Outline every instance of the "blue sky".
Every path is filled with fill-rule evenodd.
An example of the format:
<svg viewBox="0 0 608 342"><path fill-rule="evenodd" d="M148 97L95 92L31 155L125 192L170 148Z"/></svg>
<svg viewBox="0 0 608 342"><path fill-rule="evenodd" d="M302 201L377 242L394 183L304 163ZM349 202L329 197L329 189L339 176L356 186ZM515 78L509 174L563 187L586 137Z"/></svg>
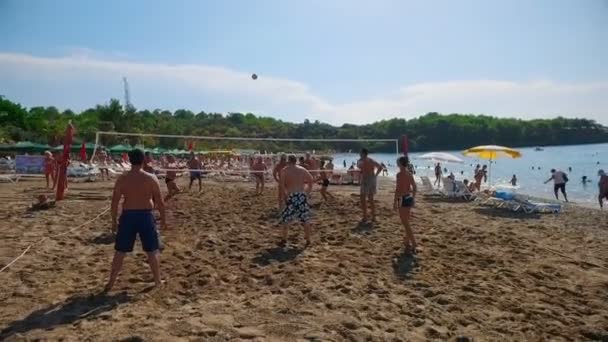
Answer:
<svg viewBox="0 0 608 342"><path fill-rule="evenodd" d="M224 112L241 111L268 115L291 121L301 121L305 118L339 124L346 122L364 123L395 116L409 118L431 111L476 113L527 118L566 116L584 116L608 123L608 0L532 0L497 1L315 0L300 1L260 0L197 1L116 0L94 1L66 0L43 1L25 0L0 0L0 93L27 106L48 105L79 110L122 97L121 78L126 75L131 83L132 101L137 108L187 109ZM253 82L248 76L255 71L260 77Z"/></svg>

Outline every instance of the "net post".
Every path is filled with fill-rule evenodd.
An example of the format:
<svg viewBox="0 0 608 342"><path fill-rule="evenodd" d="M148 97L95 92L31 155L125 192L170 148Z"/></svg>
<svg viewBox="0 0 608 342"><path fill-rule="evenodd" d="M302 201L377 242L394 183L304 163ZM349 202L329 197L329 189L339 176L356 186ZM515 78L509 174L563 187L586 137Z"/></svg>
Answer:
<svg viewBox="0 0 608 342"><path fill-rule="evenodd" d="M91 156L90 163L92 164L96 154L97 148L99 141L99 132L100 131L96 132L95 143L93 151Z"/></svg>
<svg viewBox="0 0 608 342"><path fill-rule="evenodd" d="M399 158L399 139L396 139L395 142L396 153L396 157Z"/></svg>

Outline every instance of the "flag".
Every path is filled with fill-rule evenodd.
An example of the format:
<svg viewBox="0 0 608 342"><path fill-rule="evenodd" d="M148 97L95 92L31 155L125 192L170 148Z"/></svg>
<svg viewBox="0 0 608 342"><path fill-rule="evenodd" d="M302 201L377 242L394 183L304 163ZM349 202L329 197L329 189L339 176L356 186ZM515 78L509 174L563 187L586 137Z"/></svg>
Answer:
<svg viewBox="0 0 608 342"><path fill-rule="evenodd" d="M66 129L65 137L63 143L63 153L59 162L58 179L56 193L56 201L64 200L65 191L67 187L67 169L69 161L69 157L74 133L74 129L71 123L69 123Z"/></svg>
<svg viewBox="0 0 608 342"><path fill-rule="evenodd" d="M79 154L81 161L86 162L87 160L86 145L84 141L81 146L81 148Z"/></svg>
<svg viewBox="0 0 608 342"><path fill-rule="evenodd" d="M403 135L402 138L402 152L405 156L406 155L409 153L409 144L407 135Z"/></svg>

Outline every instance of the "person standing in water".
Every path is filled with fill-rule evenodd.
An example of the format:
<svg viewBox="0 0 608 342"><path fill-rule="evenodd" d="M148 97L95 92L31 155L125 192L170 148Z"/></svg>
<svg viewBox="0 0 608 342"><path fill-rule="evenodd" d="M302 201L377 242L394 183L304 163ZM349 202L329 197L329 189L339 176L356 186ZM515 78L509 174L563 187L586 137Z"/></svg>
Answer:
<svg viewBox="0 0 608 342"><path fill-rule="evenodd" d="M358 162L358 167L360 171L360 198L362 213L362 221L364 222L368 220L367 209L369 203L371 213L372 221L375 221L376 217L375 208L374 197L376 193L377 182L377 178L382 169L380 164L374 160L368 157L369 152L365 148L360 151L360 158Z"/></svg>
<svg viewBox="0 0 608 342"><path fill-rule="evenodd" d="M416 253L416 248L417 246L413 232L410 225L411 210L414 206L417 189L413 176L408 169L409 159L405 156L399 158L397 162L400 170L396 177L396 185L394 201L394 208L398 211L400 219L405 229L404 244L406 252Z"/></svg>
<svg viewBox="0 0 608 342"><path fill-rule="evenodd" d="M441 167L440 163L437 163L434 170L436 178L434 182L434 185L439 186L441 186L441 177L443 172Z"/></svg>
<svg viewBox="0 0 608 342"><path fill-rule="evenodd" d="M280 179L282 188L284 192L286 200L286 205L280 214L282 226L281 240L280 245L283 246L286 244L288 236L288 224L297 219L303 224L306 243L307 247L311 242L310 207L308 203L308 199L313 187L314 180L311 174L303 167L296 164L297 160L295 155L290 155L286 166L281 171Z"/></svg>
<svg viewBox="0 0 608 342"><path fill-rule="evenodd" d="M598 197L600 208L604 209L603 208L603 201L604 199L608 200L608 175L603 171L605 170L598 170L598 175L600 178L598 185L599 187L599 193Z"/></svg>
<svg viewBox="0 0 608 342"><path fill-rule="evenodd" d="M115 249L110 276L107 284L104 289L106 292L112 289L120 272L126 254L133 251L135 240L138 235L143 248L147 255L148 261L154 280L155 286L161 285L160 269L158 257L159 241L153 210L158 209L160 213L161 229L167 229L164 204L158 180L155 176L142 170L145 155L141 149L135 149L129 152L129 160L131 164L131 170L120 176L115 183L111 202L112 232L116 234ZM118 205L123 198L122 213L118 219Z"/></svg>
<svg viewBox="0 0 608 342"><path fill-rule="evenodd" d="M510 182L512 186L517 186L517 178L515 174L514 174Z"/></svg>
<svg viewBox="0 0 608 342"><path fill-rule="evenodd" d="M558 191L561 191L563 195L566 202L568 202L568 200L566 190L566 184L568 180L567 175L563 172L559 170L552 169L551 172L552 176L546 181L544 183L546 184L552 180L553 180L554 184L554 193L557 200L559 200Z"/></svg>

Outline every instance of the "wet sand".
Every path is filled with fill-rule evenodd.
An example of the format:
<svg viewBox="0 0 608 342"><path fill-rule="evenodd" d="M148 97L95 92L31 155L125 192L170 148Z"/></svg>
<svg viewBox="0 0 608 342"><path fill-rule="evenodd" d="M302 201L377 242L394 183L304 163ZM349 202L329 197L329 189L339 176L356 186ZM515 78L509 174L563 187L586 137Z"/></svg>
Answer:
<svg viewBox="0 0 608 342"><path fill-rule="evenodd" d="M314 233L312 246L304 250L303 232L295 225L291 231L289 244L284 250L276 246L279 236L274 188L260 197L253 194L252 184L205 182L203 193L182 193L168 203L170 230L161 233L165 248L161 256L162 273L167 282L163 288L151 288L151 276L138 242L135 253L127 258L115 289L107 295L99 294L106 281L113 251L109 212L90 224L66 233L98 215L108 206L112 183L105 182L72 184L68 198L53 209L29 213L24 209L41 190L41 182L29 181L13 185L0 183L0 268L8 263L30 244L47 237L0 275L0 340L135 341L391 341L454 340L461 335L478 341L497 340L608 340L608 212L567 206L560 215L527 215L480 207L475 204L420 196L412 223L423 250L415 257L401 253L402 229L391 205L391 183L382 182L378 202L378 224L361 226L356 187L332 186L329 190L338 196L335 201L322 205L319 192L313 193Z"/></svg>

